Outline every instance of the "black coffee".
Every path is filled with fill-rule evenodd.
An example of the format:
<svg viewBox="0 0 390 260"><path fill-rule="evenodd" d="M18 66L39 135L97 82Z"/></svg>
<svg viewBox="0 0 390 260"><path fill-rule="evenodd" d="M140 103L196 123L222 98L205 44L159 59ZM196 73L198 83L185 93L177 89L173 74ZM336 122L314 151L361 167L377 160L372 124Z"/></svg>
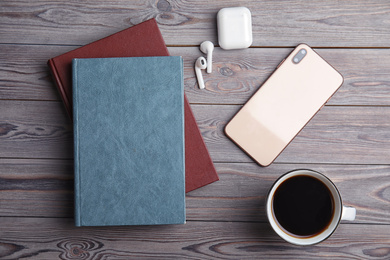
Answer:
<svg viewBox="0 0 390 260"><path fill-rule="evenodd" d="M313 236L323 231L330 223L332 219L334 210L334 202L330 192L326 185L316 178L309 176L299 175L287 179L279 186L274 195L273 202L273 211L277 221L282 228L293 235L304 237Z"/></svg>

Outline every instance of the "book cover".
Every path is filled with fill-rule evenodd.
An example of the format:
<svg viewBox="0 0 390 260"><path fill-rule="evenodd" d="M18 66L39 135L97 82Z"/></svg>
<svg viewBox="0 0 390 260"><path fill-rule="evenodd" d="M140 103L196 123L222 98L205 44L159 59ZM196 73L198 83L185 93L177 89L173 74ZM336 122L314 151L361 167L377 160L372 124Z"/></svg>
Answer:
<svg viewBox="0 0 390 260"><path fill-rule="evenodd" d="M181 57L162 57L75 59L73 63L73 109L75 169L75 222L77 226L138 225L185 224L185 169L184 146L184 110L183 65Z"/></svg>
<svg viewBox="0 0 390 260"><path fill-rule="evenodd" d="M164 56L170 56L155 19L151 19L144 22L94 42L71 51L53 58L48 61L49 67L68 114L72 119L72 59L77 58L95 58L118 57ZM186 177L186 193L218 180L219 179L205 144L186 96L185 97L185 123Z"/></svg>

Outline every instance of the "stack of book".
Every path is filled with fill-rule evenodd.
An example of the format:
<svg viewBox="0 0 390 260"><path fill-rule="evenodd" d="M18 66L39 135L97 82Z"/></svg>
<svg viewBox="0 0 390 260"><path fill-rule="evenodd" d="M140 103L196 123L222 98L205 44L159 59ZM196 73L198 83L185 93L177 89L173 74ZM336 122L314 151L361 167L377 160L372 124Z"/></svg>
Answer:
<svg viewBox="0 0 390 260"><path fill-rule="evenodd" d="M152 19L49 60L48 64L68 113L73 120L74 130L75 192L75 226L129 225L181 224L185 222L185 193L219 179L205 145L183 89L183 62L181 57L170 56L155 20Z"/></svg>

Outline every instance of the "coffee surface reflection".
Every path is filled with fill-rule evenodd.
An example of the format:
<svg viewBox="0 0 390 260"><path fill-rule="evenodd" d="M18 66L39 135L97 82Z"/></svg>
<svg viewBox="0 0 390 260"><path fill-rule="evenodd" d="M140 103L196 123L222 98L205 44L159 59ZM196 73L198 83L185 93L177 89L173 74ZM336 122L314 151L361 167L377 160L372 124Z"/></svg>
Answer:
<svg viewBox="0 0 390 260"><path fill-rule="evenodd" d="M282 230L290 235L300 237L310 237L320 233L328 227L332 220L334 212L334 202L330 191L322 181L314 177L305 175L297 175L289 178L282 182L274 194L272 206L275 219Z"/></svg>

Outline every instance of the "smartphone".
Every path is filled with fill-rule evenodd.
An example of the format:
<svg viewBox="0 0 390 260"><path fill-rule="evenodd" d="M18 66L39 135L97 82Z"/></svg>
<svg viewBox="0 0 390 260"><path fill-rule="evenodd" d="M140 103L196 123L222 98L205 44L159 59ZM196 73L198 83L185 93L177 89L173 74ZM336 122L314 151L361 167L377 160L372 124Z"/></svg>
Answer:
<svg viewBox="0 0 390 260"><path fill-rule="evenodd" d="M285 148L339 88L343 82L343 76L306 44L300 44L279 64L277 68L259 89L229 122L225 128L226 135L258 163L263 166L269 166Z"/></svg>

